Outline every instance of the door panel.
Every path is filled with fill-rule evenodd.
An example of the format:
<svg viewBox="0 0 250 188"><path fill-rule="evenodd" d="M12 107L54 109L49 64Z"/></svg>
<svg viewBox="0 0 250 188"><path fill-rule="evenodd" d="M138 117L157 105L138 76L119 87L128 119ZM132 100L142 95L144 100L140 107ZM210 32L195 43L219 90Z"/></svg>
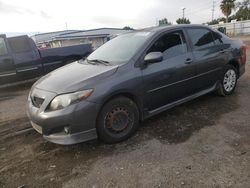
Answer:
<svg viewBox="0 0 250 188"><path fill-rule="evenodd" d="M2 78L11 76L16 74L15 66L13 62L12 56L8 53L8 48L6 42L6 37L3 35L1 35L0 38L0 77Z"/></svg>
<svg viewBox="0 0 250 188"><path fill-rule="evenodd" d="M163 56L163 61L156 63L152 64L148 64L147 67L142 70L145 91L144 92L144 102L146 110L151 111L183 98L187 96L192 94L195 90L195 85L192 84L193 78L196 74L195 64L193 64L193 54L189 51L184 34L182 30L176 30L162 35L157 39L153 43L149 49L146 54L153 52L162 52Z"/></svg>
<svg viewBox="0 0 250 188"><path fill-rule="evenodd" d="M203 90L213 86L216 82L217 81L219 80L224 63L225 65L226 58L225 54L221 53L220 50L219 46L213 46L206 49L198 50L196 50L192 53L194 53L194 57L197 65L197 76L196 83L198 90Z"/></svg>
<svg viewBox="0 0 250 188"><path fill-rule="evenodd" d="M192 94L196 87L192 84L193 80L192 77L194 77L196 72L195 71L195 65L191 63L190 65L185 63L187 59L192 59L192 53L189 52L185 54L162 61L163 62L148 65L148 67L143 70L143 77L145 92L144 100L149 111L160 107Z"/></svg>
<svg viewBox="0 0 250 188"><path fill-rule="evenodd" d="M9 44L13 54L13 58L16 66L17 72L18 77L20 77L20 79L26 79L35 77L41 75L41 64L39 59L40 57L34 51L31 46L30 39L26 36L19 36L17 37L13 37L8 39Z"/></svg>
<svg viewBox="0 0 250 188"><path fill-rule="evenodd" d="M220 77L221 71L226 60L226 56L223 50L224 49L223 45L219 40L215 39L212 33L213 32L208 29L204 28L192 28L187 30L188 35L189 33L189 37L193 46L193 51L195 63L197 66L197 78L195 79L195 83L197 86L198 91L204 90L209 88L213 86Z"/></svg>

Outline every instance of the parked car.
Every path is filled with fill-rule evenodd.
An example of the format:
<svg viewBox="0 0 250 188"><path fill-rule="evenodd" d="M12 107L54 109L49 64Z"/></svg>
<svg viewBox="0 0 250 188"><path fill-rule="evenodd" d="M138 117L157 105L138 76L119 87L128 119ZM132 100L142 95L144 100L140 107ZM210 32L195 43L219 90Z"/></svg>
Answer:
<svg viewBox="0 0 250 188"><path fill-rule="evenodd" d="M0 85L30 79L38 77L66 64L82 58L87 56L92 52L92 48L90 44L86 44L71 46L57 48L45 49L38 49L35 44L33 40L28 37L27 35L8 38L4 35L0 35Z"/></svg>
<svg viewBox="0 0 250 188"><path fill-rule="evenodd" d="M58 69L48 74L36 82L31 89L28 101L27 112L33 127L49 141L60 144L72 144L98 138L107 143L114 143L122 141L130 137L137 129L140 121L178 105L213 91L225 96L232 94L236 86L238 78L245 72L246 54L246 46L239 40L232 39L217 31L205 26L195 25L178 25L135 31L118 36L105 44L89 55L86 60L81 60Z"/></svg>

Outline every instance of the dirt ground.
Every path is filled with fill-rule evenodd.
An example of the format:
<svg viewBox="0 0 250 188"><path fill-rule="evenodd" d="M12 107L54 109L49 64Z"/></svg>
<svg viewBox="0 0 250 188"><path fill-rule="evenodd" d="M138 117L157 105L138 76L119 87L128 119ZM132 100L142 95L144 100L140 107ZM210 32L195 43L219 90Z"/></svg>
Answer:
<svg viewBox="0 0 250 188"><path fill-rule="evenodd" d="M142 123L138 133L129 140L119 144L111 145L106 145L95 140L90 142L69 146L62 146L46 142L35 130L13 136L11 133L21 130L29 125L25 112L25 102L31 85L28 84L11 89L0 90L0 187L17 187L21 186L30 187L107 187L211 187L218 188L222 187L243 188L250 187L250 60L250 50L247 51L249 55L246 74L239 80L237 89L233 95L224 98L211 94L202 97L190 102L167 111Z"/></svg>

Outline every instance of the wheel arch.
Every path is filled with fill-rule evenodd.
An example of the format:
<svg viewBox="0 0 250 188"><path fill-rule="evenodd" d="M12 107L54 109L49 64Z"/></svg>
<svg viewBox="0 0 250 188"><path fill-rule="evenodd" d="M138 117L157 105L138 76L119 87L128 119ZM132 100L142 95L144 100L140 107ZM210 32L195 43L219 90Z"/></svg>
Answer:
<svg viewBox="0 0 250 188"><path fill-rule="evenodd" d="M133 101L136 105L138 109L139 113L139 119L142 120L143 118L143 104L141 99L135 94L131 92L127 91L117 91L119 92L115 92L110 95L103 100L97 116L98 118L99 116L99 115L104 105L111 100L115 98L121 97L125 97L128 98Z"/></svg>
<svg viewBox="0 0 250 188"><path fill-rule="evenodd" d="M226 64L231 65L236 68L237 72L237 78L239 78L239 63L237 59L232 59Z"/></svg>

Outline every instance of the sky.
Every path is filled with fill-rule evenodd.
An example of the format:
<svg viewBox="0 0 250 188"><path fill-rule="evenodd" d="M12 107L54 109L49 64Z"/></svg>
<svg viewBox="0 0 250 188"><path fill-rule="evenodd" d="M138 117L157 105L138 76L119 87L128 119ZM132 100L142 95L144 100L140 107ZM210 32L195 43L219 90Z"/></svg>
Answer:
<svg viewBox="0 0 250 188"><path fill-rule="evenodd" d="M141 28L155 26L158 20L166 17L170 22L175 23L176 19L182 16L182 7L185 7L185 17L189 18L192 23L200 24L212 20L212 8L213 0L66 0L39 0L0 0L0 17L1 22L0 33L14 32L15 33L28 32L26 33L35 32L46 32L63 30L68 29L77 29L81 30L86 29L90 29L104 27L110 27L121 28L125 26L129 26L136 29ZM222 16L219 6L221 0L215 0L215 18Z"/></svg>

